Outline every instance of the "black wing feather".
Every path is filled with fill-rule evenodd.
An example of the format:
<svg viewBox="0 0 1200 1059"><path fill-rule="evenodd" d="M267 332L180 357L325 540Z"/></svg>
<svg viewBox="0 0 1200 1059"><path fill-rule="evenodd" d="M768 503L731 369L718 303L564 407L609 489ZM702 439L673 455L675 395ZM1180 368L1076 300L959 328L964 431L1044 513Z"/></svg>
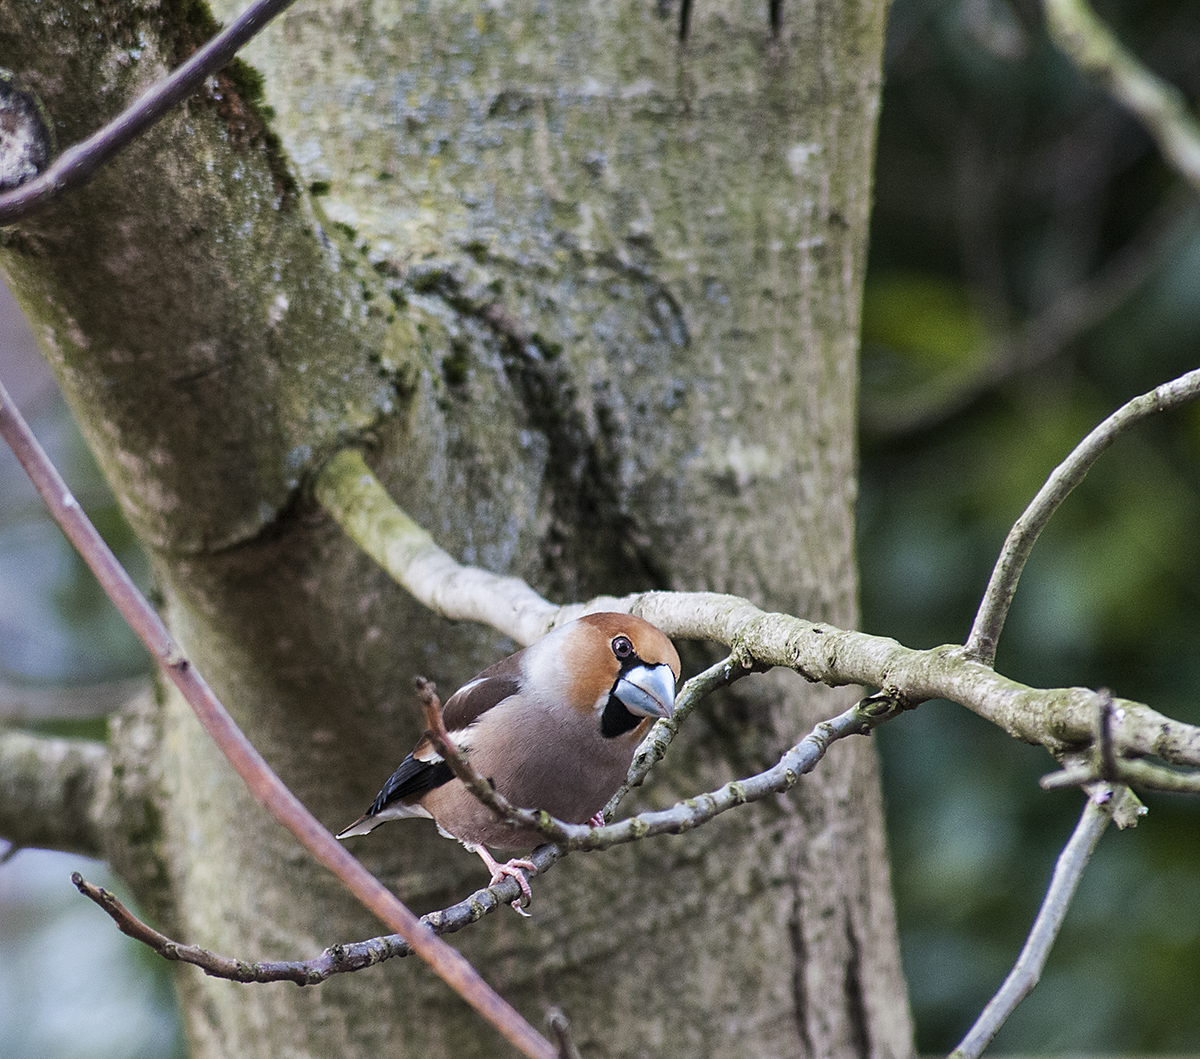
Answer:
<svg viewBox="0 0 1200 1059"><path fill-rule="evenodd" d="M471 682L448 699L443 708L443 721L449 732L462 731L486 711L517 692L520 686L520 658L523 650L486 668ZM380 792L366 815L372 817L398 801L411 802L454 778L451 769L442 760L424 761L410 753L401 763ZM414 752L429 751L428 740L422 740Z"/></svg>
<svg viewBox="0 0 1200 1059"><path fill-rule="evenodd" d="M375 815L397 801L414 799L454 779L451 769L441 760L430 762L420 761L410 754L403 761L384 786L366 815Z"/></svg>

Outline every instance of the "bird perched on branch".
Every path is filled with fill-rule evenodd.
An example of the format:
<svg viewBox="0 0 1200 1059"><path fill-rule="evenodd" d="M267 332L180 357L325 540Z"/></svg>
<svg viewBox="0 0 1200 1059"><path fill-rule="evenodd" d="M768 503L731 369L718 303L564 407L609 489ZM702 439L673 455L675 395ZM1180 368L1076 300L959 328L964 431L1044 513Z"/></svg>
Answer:
<svg viewBox="0 0 1200 1059"><path fill-rule="evenodd" d="M442 712L444 725L458 753L515 806L544 810L566 823L604 824L600 811L625 779L637 746L654 719L671 717L681 661L671 641L652 624L628 614L596 613L565 624L528 647L490 666L448 698ZM340 839L365 834L387 820L420 817L432 818L442 834L456 839L487 863L493 886L507 874L516 878L528 898L528 884L522 870L535 870L531 860L519 858L500 865L486 847L507 850L533 847L540 839L536 831L511 827L474 796L454 774L427 737L422 739L396 770L365 814L336 836Z"/></svg>

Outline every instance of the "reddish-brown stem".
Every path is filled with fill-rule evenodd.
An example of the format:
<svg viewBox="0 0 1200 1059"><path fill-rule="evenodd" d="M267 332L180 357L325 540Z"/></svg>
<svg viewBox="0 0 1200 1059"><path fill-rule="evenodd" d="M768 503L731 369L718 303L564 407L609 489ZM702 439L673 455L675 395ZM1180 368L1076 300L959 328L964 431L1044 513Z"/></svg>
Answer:
<svg viewBox="0 0 1200 1059"><path fill-rule="evenodd" d="M0 383L0 436L4 437L64 532L121 613L198 716L201 723L258 800L380 920L405 937L416 953L519 1050L532 1059L554 1059L557 1050L487 984L468 960L437 936L357 861L299 801L246 738L199 673L191 665L152 606L139 591L91 523L30 430L2 383Z"/></svg>

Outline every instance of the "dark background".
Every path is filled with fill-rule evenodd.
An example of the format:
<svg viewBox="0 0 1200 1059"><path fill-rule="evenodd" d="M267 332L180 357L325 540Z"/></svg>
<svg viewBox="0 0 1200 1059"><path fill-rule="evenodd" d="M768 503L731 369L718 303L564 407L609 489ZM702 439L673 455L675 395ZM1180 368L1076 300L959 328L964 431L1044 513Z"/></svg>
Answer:
<svg viewBox="0 0 1200 1059"><path fill-rule="evenodd" d="M1129 398L1200 365L1200 212L1196 196L1170 171L1134 120L1081 79L1045 38L1039 6L991 0L899 0L892 9L863 337L861 537L863 627L917 648L964 640L1005 533L1052 469L1091 428ZM1042 793L1035 780L1055 767L1050 757L947 703L930 703L880 730L902 942L922 1053L949 1052L1010 968L1082 804L1078 792ZM1029 560L999 646L997 669L1027 684L1105 686L1195 725L1200 717L1200 405L1147 422L1107 452L1053 520ZM1104 835L1040 984L992 1045L995 1053L1200 1052L1200 801L1156 794L1140 827ZM1200 97L1200 4L1133 2L1096 8L1144 62L1195 101Z"/></svg>
<svg viewBox="0 0 1200 1059"><path fill-rule="evenodd" d="M1000 0L897 0L892 9L863 333L860 530L863 627L917 648L964 640L1004 534L1051 470L1094 425L1129 398L1200 364L1200 206L1133 120L1077 75L1045 38L1037 6ZM931 702L879 730L903 948L922 1053L950 1051L1011 967L1082 804L1078 792L1042 793L1036 781L1054 762L952 704ZM1190 723L1200 723L1200 405L1146 422L1106 454L1052 522L1028 564L1000 645L997 669L1028 684L1105 686ZM1106 834L1084 879L1042 983L1001 1031L994 1053L1200 1052L1200 800L1158 795L1139 828ZM24 851L0 867L0 1049L7 1058L168 1057L181 1051L165 967L123 937L69 885L71 869L111 885L101 867L62 855ZM145 673L145 657L41 510L12 458L0 456L0 715L39 730L101 737L108 683ZM0 372L91 514L144 581L144 564L6 297L0 300ZM1200 97L1200 4L1165 2L1099 6L1129 47L1194 101ZM83 686L68 718L38 718L39 690L63 682Z"/></svg>

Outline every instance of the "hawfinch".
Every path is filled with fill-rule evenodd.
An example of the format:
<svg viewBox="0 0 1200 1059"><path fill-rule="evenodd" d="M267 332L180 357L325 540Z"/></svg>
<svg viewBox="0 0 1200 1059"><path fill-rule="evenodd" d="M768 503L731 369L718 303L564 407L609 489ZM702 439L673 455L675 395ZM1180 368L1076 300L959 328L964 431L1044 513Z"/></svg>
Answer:
<svg viewBox="0 0 1200 1059"><path fill-rule="evenodd" d="M546 811L567 823L603 823L600 811L625 778L635 751L654 718L671 717L681 662L673 644L661 631L640 618L625 614L595 613L563 625L526 648L490 666L452 695L443 706L444 724L457 750L514 805ZM457 779L427 739L422 739L390 778L366 813L339 834L338 839L365 834L385 821L413 817L432 818L441 832L482 857L492 874L491 886L505 875L515 876L528 897L528 884L519 869L533 869L532 862L519 858L500 866L485 847L504 849L529 848L540 841L536 831L508 828Z"/></svg>

